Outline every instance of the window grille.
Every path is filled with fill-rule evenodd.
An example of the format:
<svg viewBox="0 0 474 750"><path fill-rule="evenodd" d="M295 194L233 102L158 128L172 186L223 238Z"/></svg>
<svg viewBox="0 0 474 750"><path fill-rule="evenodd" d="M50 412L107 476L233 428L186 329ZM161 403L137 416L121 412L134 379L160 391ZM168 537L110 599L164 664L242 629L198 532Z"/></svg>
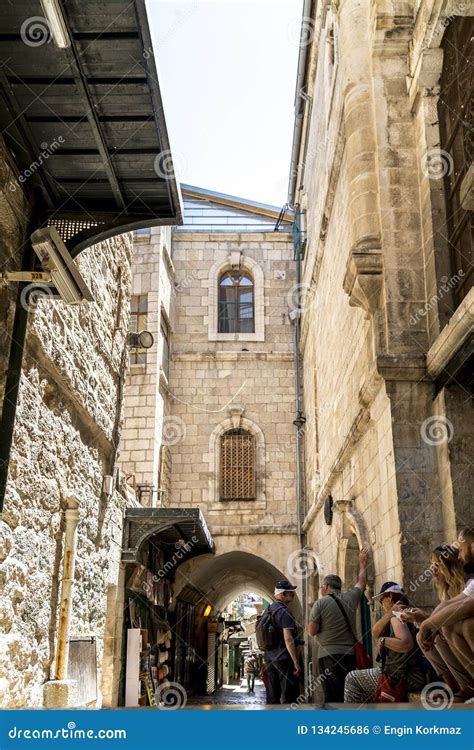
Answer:
<svg viewBox="0 0 474 750"><path fill-rule="evenodd" d="M248 276L239 272L229 271L224 274L219 281L218 314L218 333L255 333L254 286L252 279Z"/></svg>
<svg viewBox="0 0 474 750"><path fill-rule="evenodd" d="M133 295L131 299L130 332L136 333L147 329L147 314L148 310L147 299L147 295ZM130 350L130 364L146 364L147 358L147 350L139 347Z"/></svg>
<svg viewBox="0 0 474 750"><path fill-rule="evenodd" d="M469 291L474 282L474 231L473 212L464 210L460 202L460 190L462 182L472 162L474 150L474 77L472 73L472 49L474 34L474 18L470 17L452 19L443 37L442 46L444 54L444 61L440 88L439 111L441 142L443 169L445 176L445 190L447 213L447 232L451 258L451 265L453 276L462 272L455 288L455 300L458 305Z"/></svg>
<svg viewBox="0 0 474 750"><path fill-rule="evenodd" d="M164 373L167 379L169 380L170 356L170 333L169 328L166 321L162 314L160 326L162 342L161 361L161 366Z"/></svg>
<svg viewBox="0 0 474 750"><path fill-rule="evenodd" d="M220 500L246 500L255 499L255 437L244 430L232 430L227 432L221 437L220 456Z"/></svg>

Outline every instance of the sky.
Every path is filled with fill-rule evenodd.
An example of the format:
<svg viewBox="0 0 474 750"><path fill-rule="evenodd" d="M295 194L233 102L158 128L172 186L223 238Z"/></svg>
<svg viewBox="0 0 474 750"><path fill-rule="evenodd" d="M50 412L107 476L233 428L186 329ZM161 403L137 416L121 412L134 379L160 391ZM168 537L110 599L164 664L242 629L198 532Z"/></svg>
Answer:
<svg viewBox="0 0 474 750"><path fill-rule="evenodd" d="M281 207L286 202L294 119L294 101L302 8L302 0L199 0L192 2L181 0L147 0L147 9L175 170L181 182Z"/></svg>

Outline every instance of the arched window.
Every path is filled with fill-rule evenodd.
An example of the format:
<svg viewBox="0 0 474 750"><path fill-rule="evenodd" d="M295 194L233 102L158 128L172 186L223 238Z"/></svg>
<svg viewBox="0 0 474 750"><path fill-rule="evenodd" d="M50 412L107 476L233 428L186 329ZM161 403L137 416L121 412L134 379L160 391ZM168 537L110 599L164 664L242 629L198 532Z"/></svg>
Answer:
<svg viewBox="0 0 474 750"><path fill-rule="evenodd" d="M474 284L474 227L473 212L462 207L462 185L474 157L474 140L473 136L474 116L474 82L471 59L474 34L474 19L470 17L452 19L443 38L442 44L444 59L440 85L439 110L441 155L444 167L447 214L447 231L451 255L452 274L462 276L455 288L455 299L459 304Z"/></svg>
<svg viewBox="0 0 474 750"><path fill-rule="evenodd" d="M218 310L218 333L254 333L255 329L254 298L254 283L249 275L236 271L227 271L221 277L219 281Z"/></svg>
<svg viewBox="0 0 474 750"><path fill-rule="evenodd" d="M220 452L220 500L250 500L256 498L255 477L255 456L256 452L255 437L244 429L234 429L225 432L221 437Z"/></svg>

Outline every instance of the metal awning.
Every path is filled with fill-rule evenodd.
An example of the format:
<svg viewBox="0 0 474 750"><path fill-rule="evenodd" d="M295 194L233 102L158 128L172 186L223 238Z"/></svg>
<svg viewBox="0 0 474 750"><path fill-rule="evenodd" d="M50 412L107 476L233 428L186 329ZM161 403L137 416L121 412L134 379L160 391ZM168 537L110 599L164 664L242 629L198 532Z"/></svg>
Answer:
<svg viewBox="0 0 474 750"><path fill-rule="evenodd" d="M180 189L174 174L160 90L144 0L63 0L57 3L70 43L70 47L60 48L53 41L51 24L46 20L39 0L14 0L0 5L0 94L2 98L0 121L3 135L16 163L22 185L38 189L44 204L41 223L55 223L73 257L90 245L117 234L148 226L180 224L182 220Z"/></svg>
<svg viewBox="0 0 474 750"><path fill-rule="evenodd" d="M124 540L122 562L132 563L139 562L139 554L144 544L154 537L158 537L159 541L174 546L176 550L184 550L185 554L180 557L180 562L195 556L202 554L214 552L214 543L203 515L199 508L130 508L125 511ZM184 541L187 546L180 546L180 540Z"/></svg>

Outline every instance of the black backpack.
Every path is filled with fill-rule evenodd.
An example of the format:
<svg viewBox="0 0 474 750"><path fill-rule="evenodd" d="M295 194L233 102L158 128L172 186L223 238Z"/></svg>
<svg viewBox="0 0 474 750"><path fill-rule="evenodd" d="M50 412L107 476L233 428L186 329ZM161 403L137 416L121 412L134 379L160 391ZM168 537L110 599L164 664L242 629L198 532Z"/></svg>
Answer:
<svg viewBox="0 0 474 750"><path fill-rule="evenodd" d="M275 614L276 610L271 610L269 606L257 620L255 629L257 642L259 649L266 652L274 649L279 646L281 639L281 630L277 625L275 621Z"/></svg>

